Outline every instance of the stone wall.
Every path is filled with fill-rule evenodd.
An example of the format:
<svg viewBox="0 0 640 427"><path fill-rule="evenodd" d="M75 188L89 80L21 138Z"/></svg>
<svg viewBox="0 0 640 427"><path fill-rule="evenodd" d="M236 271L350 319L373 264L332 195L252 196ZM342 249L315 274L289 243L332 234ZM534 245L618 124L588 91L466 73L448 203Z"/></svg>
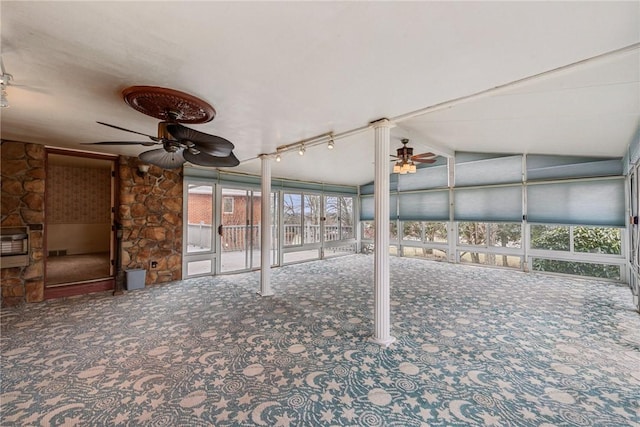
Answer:
<svg viewBox="0 0 640 427"><path fill-rule="evenodd" d="M182 214L183 206L181 169L175 170L165 170L151 165L148 173L141 177L137 173L140 162L137 158L124 157L120 158L119 174L120 184L120 198L119 215L123 228L122 266L124 270L138 268L147 270L146 285L179 280L182 276ZM152 261L157 262L157 268L151 268Z"/></svg>
<svg viewBox="0 0 640 427"><path fill-rule="evenodd" d="M20 227L29 226L29 265L25 267L4 268L0 270L2 306L5 307L18 305L25 302L38 302L44 300L44 279L43 238L45 199L45 161L46 155L44 146L36 144L29 144L7 141L3 141L1 145L1 218L0 223L2 227Z"/></svg>
<svg viewBox="0 0 640 427"><path fill-rule="evenodd" d="M135 158L121 157L119 171L120 220L123 225L123 242L122 261L123 269L142 268L147 269L146 285L182 279L182 170L175 171L165 170L152 166L146 176L141 177L136 174L139 160ZM46 151L43 145L3 141L1 147L1 212L0 223L2 227L29 227L29 266L0 269L1 305L5 307L44 300L44 252ZM157 262L156 268L151 267L152 260Z"/></svg>

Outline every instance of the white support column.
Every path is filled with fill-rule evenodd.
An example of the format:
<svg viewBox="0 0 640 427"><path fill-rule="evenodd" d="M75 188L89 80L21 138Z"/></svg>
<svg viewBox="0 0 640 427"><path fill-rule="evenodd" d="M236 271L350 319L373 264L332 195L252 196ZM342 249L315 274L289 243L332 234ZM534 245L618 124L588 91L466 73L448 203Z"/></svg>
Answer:
<svg viewBox="0 0 640 427"><path fill-rule="evenodd" d="M374 331L371 341L381 345L388 346L396 340L390 334L390 296L389 261L389 229L390 213L389 200L390 196L389 171L390 129L394 126L388 119L382 119L372 124L375 131L375 146L374 217L375 238L374 261Z"/></svg>
<svg viewBox="0 0 640 427"><path fill-rule="evenodd" d="M269 155L260 155L261 163L261 271L260 290L258 293L263 296L269 296L273 295L270 284L271 270L271 177L271 160Z"/></svg>

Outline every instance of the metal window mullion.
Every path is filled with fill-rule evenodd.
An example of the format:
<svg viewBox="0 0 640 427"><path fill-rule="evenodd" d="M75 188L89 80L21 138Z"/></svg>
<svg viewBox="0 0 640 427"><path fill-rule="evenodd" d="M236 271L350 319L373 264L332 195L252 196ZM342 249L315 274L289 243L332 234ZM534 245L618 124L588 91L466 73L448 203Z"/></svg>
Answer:
<svg viewBox="0 0 640 427"><path fill-rule="evenodd" d="M189 240L188 231L188 215L189 213L188 208L189 186L190 180L187 178L185 178L183 184L183 230L182 234L183 238L182 257L182 279L185 279L187 276L187 269L188 261L187 257L188 251L188 238ZM112 214L111 224L114 223Z"/></svg>
<svg viewBox="0 0 640 427"><path fill-rule="evenodd" d="M319 235L320 247L320 259L324 259L325 229L326 231L326 211L325 207L326 203L326 197L323 193L320 197L320 210L319 214L320 218L319 231L320 237ZM325 218L325 220L322 219Z"/></svg>
<svg viewBox="0 0 640 427"><path fill-rule="evenodd" d="M247 206L249 209L245 208L245 234L244 239L245 265L245 269L250 268L251 266L251 258L250 258L251 245L252 235L251 237L250 227L252 223L251 219L253 215L252 211L254 206ZM248 190L245 190L245 201L246 205L252 204L252 191Z"/></svg>
<svg viewBox="0 0 640 427"><path fill-rule="evenodd" d="M338 196L339 205L338 208L338 232L339 240L342 240L346 238L343 235L343 215L342 211L343 203L347 203L344 201L345 197L346 196Z"/></svg>
<svg viewBox="0 0 640 427"><path fill-rule="evenodd" d="M454 197L455 175L455 159L451 157L447 159L448 173L449 201L449 220L447 224L448 230L448 242L449 252L448 256L449 262L455 263L459 263L459 256L457 251L458 239L458 234L457 225L454 219L454 212L455 208Z"/></svg>
<svg viewBox="0 0 640 427"><path fill-rule="evenodd" d="M570 235L570 245L569 252L571 253L575 253L574 238L574 225L570 225L569 227Z"/></svg>
<svg viewBox="0 0 640 427"><path fill-rule="evenodd" d="M222 185L217 182L214 186L214 199L212 202L214 207L219 207L219 209L214 209L215 222L218 226L222 226ZM219 255L216 257L214 274L217 274L221 269L221 252L222 239L219 233L214 233L215 239L215 244L213 245L215 248L214 252Z"/></svg>

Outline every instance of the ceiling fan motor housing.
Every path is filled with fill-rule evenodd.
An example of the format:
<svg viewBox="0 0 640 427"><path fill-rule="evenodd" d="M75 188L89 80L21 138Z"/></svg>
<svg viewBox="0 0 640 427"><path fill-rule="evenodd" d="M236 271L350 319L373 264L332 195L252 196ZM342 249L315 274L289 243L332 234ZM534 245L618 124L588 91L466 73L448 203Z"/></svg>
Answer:
<svg viewBox="0 0 640 427"><path fill-rule="evenodd" d="M407 145L409 141L408 139L402 139L402 141L401 141L403 145L402 147L397 149L397 157L401 160L403 164L408 163L413 155L413 149L412 147L408 147Z"/></svg>

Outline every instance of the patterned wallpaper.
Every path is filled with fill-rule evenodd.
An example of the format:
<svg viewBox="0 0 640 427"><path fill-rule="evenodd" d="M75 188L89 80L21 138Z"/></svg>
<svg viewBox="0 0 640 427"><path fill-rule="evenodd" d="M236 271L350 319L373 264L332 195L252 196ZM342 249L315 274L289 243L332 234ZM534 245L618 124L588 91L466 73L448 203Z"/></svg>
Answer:
<svg viewBox="0 0 640 427"><path fill-rule="evenodd" d="M47 172L47 187L46 218L48 224L79 224L108 223L112 220L110 216L111 198L110 192L111 182L110 170L106 169L71 167L67 166L49 165Z"/></svg>

